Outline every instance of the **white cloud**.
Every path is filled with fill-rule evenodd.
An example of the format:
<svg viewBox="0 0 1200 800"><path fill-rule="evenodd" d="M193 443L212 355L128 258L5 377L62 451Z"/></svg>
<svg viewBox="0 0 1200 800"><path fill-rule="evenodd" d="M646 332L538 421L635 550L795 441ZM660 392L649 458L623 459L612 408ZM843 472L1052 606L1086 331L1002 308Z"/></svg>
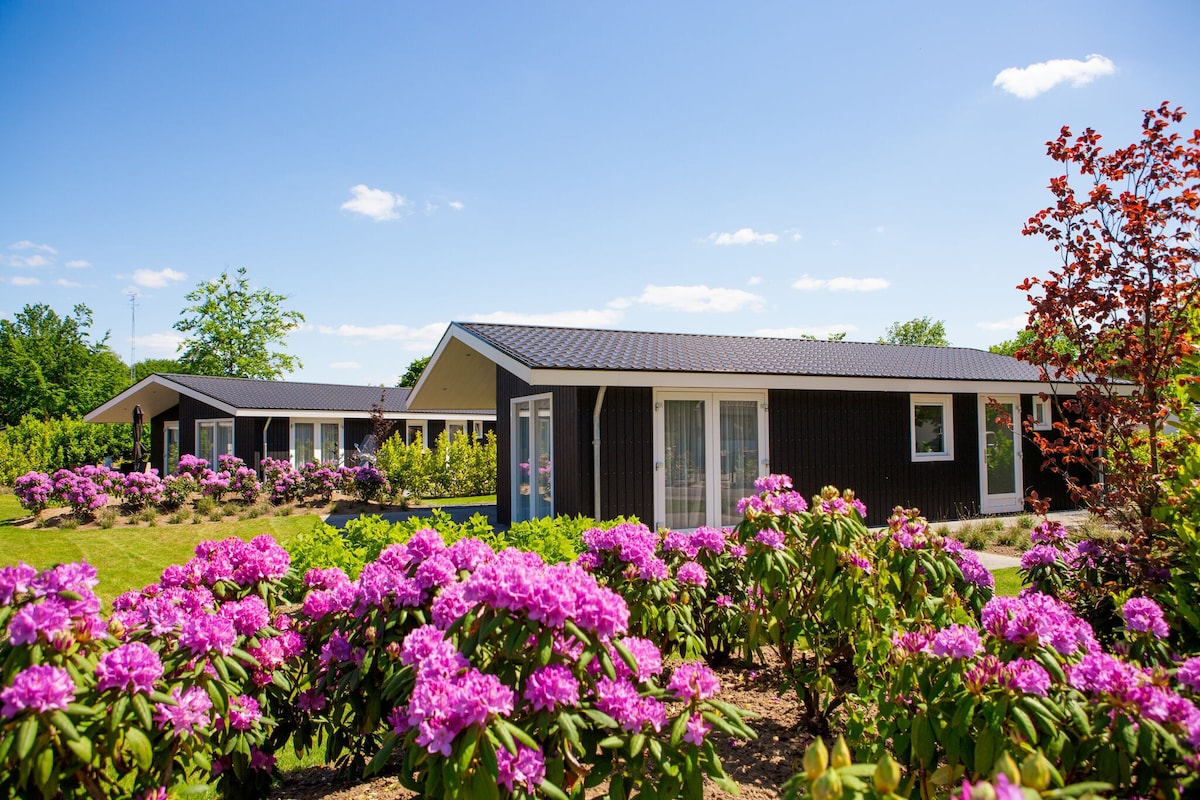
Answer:
<svg viewBox="0 0 1200 800"><path fill-rule="evenodd" d="M465 207L464 203L460 201L448 201L449 207L456 211L461 210Z"/></svg>
<svg viewBox="0 0 1200 800"><path fill-rule="evenodd" d="M374 341L393 341L402 343L403 347L411 349L426 348L436 345L446 328L447 323L434 323L417 328L397 323L387 323L378 325L367 326L344 324L337 326L318 325L317 330L319 334Z"/></svg>
<svg viewBox="0 0 1200 800"><path fill-rule="evenodd" d="M65 288L78 288L82 286L82 284L64 278L60 278L55 281L55 285Z"/></svg>
<svg viewBox="0 0 1200 800"><path fill-rule="evenodd" d="M38 268L52 265L52 262L40 254L35 254L28 256L21 256L17 255L7 256L0 255L0 264L6 264L9 266L19 268Z"/></svg>
<svg viewBox="0 0 1200 800"><path fill-rule="evenodd" d="M763 280L761 276L751 276L747 281L747 285L753 286L760 285Z"/></svg>
<svg viewBox="0 0 1200 800"><path fill-rule="evenodd" d="M759 233L750 228L743 228L731 233L713 233L709 235L708 240L717 245L723 246L730 245L774 243L778 241L778 235L773 233Z"/></svg>
<svg viewBox="0 0 1200 800"><path fill-rule="evenodd" d="M720 288L711 288L705 285L687 286L662 286L648 285L637 299L638 303L668 310L691 312L732 312L762 308L766 303L765 299L758 295L738 289Z"/></svg>
<svg viewBox="0 0 1200 800"><path fill-rule="evenodd" d="M861 278L839 277L828 279L813 278L806 275L792 283L793 288L803 291L844 291L861 292L876 291L888 288L891 283L885 279L877 278Z"/></svg>
<svg viewBox="0 0 1200 800"><path fill-rule="evenodd" d="M37 244L28 240L23 240L8 246L10 249L21 250L33 249L42 251L52 255L56 255L58 251L52 246L44 244Z"/></svg>
<svg viewBox="0 0 1200 800"><path fill-rule="evenodd" d="M11 284L15 286L33 286L40 285L40 280L34 277L16 276L10 279Z"/></svg>
<svg viewBox="0 0 1200 800"><path fill-rule="evenodd" d="M154 357L174 357L178 352L178 348L185 338L180 334L173 331L146 334L133 337L133 343L137 351L139 358Z"/></svg>
<svg viewBox="0 0 1200 800"><path fill-rule="evenodd" d="M1010 318L996 321L981 321L977 322L977 327L987 330L998 331L1017 331L1022 330L1026 327L1028 319L1026 314L1019 314Z"/></svg>
<svg viewBox="0 0 1200 800"><path fill-rule="evenodd" d="M330 362L329 367L333 369L344 370L354 370L361 369L362 365L356 361L339 361L337 362Z"/></svg>
<svg viewBox="0 0 1200 800"><path fill-rule="evenodd" d="M382 221L399 218L398 209L406 205L408 201L403 196L380 189L373 189L359 183L350 189L355 198L342 204L341 209L366 216L376 221Z"/></svg>
<svg viewBox="0 0 1200 800"><path fill-rule="evenodd" d="M756 336L784 338L800 338L806 336L813 336L819 339L826 339L829 335L837 333L851 333L859 329L855 324L834 324L818 326L804 326L780 328L768 328L755 331Z"/></svg>
<svg viewBox="0 0 1200 800"><path fill-rule="evenodd" d="M623 316L617 304L612 304L606 309L585 309L556 312L532 313L499 311L488 314L471 316L471 321L504 324L557 326L561 327L600 328L613 325L620 321Z"/></svg>
<svg viewBox="0 0 1200 800"><path fill-rule="evenodd" d="M80 259L77 259L66 262L64 266L71 268L89 268L93 265L88 261Z"/></svg>
<svg viewBox="0 0 1200 800"><path fill-rule="evenodd" d="M168 268L156 271L145 269L135 270L132 276L133 283L148 288L162 288L173 282L183 281L187 278L187 274Z"/></svg>
<svg viewBox="0 0 1200 800"><path fill-rule="evenodd" d="M997 74L993 84L1022 99L1031 99L1067 81L1074 87L1084 86L1098 77L1114 73L1116 69L1112 61L1102 55L1091 54L1083 61L1072 59L1055 59L1030 65L1024 68L1009 67Z"/></svg>

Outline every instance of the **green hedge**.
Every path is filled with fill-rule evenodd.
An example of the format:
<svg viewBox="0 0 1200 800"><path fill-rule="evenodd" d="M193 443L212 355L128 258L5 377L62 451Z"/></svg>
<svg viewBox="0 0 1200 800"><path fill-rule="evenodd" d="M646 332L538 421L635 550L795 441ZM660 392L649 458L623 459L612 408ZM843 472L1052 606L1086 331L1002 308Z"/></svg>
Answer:
<svg viewBox="0 0 1200 800"><path fill-rule="evenodd" d="M437 438L432 449L426 447L418 436L412 444L404 444L402 433L396 433L379 448L377 466L386 475L393 490L417 498L463 497L494 494L496 490L496 437L490 431L482 442L465 435L454 436L453 441L444 430Z"/></svg>
<svg viewBox="0 0 1200 800"><path fill-rule="evenodd" d="M67 418L42 420L28 414L18 424L0 431L0 484L11 487L17 478L33 470L50 474L59 469L68 469L90 464L100 464L110 457L117 463L132 456L133 445L131 424L110 425L89 423L77 418Z"/></svg>

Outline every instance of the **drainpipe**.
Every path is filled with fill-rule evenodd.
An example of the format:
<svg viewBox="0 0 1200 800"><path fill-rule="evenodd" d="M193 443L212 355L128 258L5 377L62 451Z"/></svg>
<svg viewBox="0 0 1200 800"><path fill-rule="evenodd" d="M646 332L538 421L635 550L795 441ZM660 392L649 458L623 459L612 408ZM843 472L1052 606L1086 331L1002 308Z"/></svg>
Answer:
<svg viewBox="0 0 1200 800"><path fill-rule="evenodd" d="M267 436L268 430L273 419L273 417L268 417L264 426L262 437L262 460L264 460L268 457L267 442ZM260 459L260 463L258 466L258 470L261 476L265 477L265 472Z"/></svg>
<svg viewBox="0 0 1200 800"><path fill-rule="evenodd" d="M594 512L596 520L599 521L601 510L601 480L600 469L601 441L600 418L606 387L600 386L598 392L593 414L593 462L594 484Z"/></svg>

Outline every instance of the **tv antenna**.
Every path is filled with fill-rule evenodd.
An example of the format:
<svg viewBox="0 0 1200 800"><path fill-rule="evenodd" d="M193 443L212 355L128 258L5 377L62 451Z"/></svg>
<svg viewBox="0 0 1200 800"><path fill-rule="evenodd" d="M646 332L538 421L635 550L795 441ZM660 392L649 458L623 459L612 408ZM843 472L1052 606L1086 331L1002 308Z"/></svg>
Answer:
<svg viewBox="0 0 1200 800"><path fill-rule="evenodd" d="M130 289L126 292L129 296L131 312L130 361L130 372L131 382L136 382L135 353L135 340L137 299L140 293L135 289Z"/></svg>

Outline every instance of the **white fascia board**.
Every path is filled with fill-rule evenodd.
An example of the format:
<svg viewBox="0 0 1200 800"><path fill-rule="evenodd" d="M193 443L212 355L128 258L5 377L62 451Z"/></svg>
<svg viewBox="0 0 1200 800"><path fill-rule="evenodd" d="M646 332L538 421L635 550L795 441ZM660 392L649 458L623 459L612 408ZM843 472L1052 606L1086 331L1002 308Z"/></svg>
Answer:
<svg viewBox="0 0 1200 800"><path fill-rule="evenodd" d="M1049 388L1045 382L987 381L819 376L757 375L733 373L706 373L627 371L549 370L532 369L527 382L533 385L574 386L617 386L666 388L757 389L926 393L1015 394L1036 394ZM1070 385L1058 384L1059 391L1070 390Z"/></svg>
<svg viewBox="0 0 1200 800"><path fill-rule="evenodd" d="M189 397L233 416L238 416L238 409L221 401L157 374L152 374L96 409L84 416L84 420L89 422L104 421L104 417L113 410L135 399L136 395L152 385L159 385L169 390ZM120 422L129 421L121 418Z"/></svg>

